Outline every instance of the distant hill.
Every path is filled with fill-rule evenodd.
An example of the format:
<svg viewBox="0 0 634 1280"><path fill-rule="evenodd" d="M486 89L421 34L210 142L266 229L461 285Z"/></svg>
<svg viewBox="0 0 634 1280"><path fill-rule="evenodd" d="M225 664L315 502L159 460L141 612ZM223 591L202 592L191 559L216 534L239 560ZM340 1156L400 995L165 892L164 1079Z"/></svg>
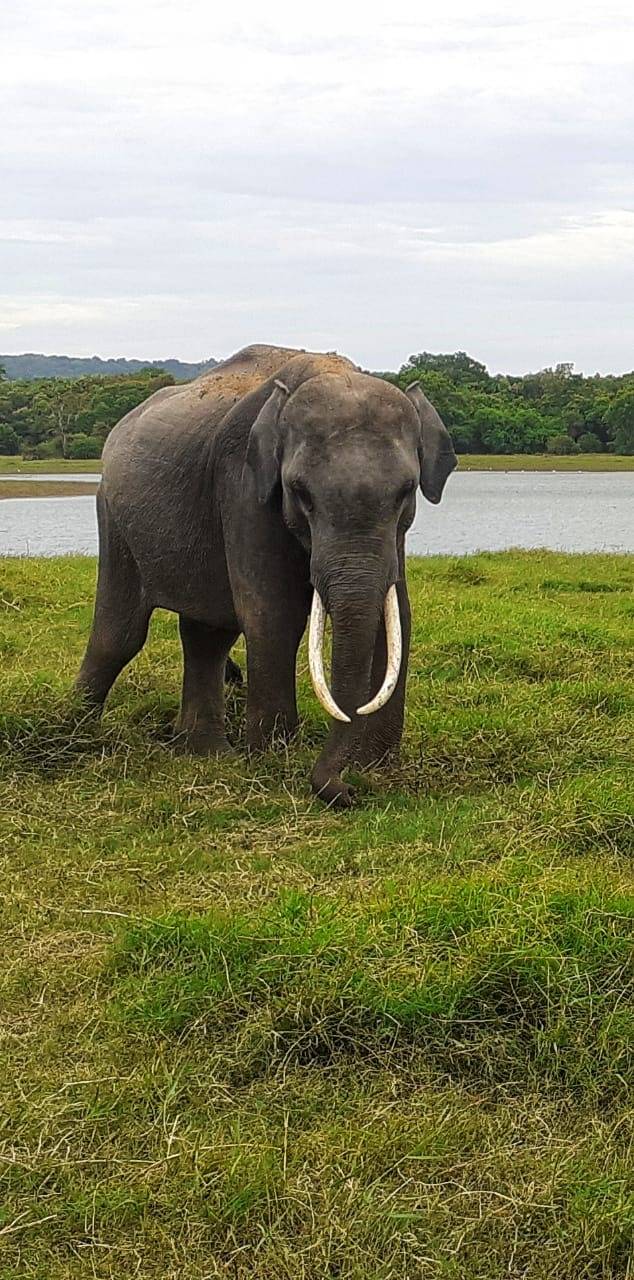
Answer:
<svg viewBox="0 0 634 1280"><path fill-rule="evenodd" d="M158 368L170 373L179 382L193 379L217 365L218 361L212 358L205 361L190 363L171 358L163 360L117 359L102 359L97 356L86 358L26 353L18 355L0 355L0 366L4 367L8 379L29 381L44 378L76 378L94 375L116 375L135 374L145 368Z"/></svg>

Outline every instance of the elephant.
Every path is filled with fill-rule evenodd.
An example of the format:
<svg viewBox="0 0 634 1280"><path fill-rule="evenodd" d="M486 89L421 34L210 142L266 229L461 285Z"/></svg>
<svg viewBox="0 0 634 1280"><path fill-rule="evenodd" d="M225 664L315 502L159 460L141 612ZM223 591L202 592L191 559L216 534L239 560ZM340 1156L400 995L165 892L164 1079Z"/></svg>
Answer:
<svg viewBox="0 0 634 1280"><path fill-rule="evenodd" d="M242 633L247 649L246 739L249 752L264 748L276 734L292 735L297 728L296 655L309 618L309 665L315 690L332 723L311 775L313 791L329 805L348 807L354 791L341 775L348 765L377 765L397 750L402 736L411 615L405 575L404 539L415 513L417 487L436 504L457 461L448 431L418 384L402 389L361 369L343 355L256 344L245 348L193 382L160 389L113 428L104 447L102 480L98 492L99 568L92 630L76 684L84 698L99 711L116 677L144 645L151 613L157 606L177 613L184 660L181 706L175 728L182 743L194 753L213 754L229 750L224 721L224 679L240 677L228 653ZM332 687L324 676L322 648L326 614L332 622Z"/></svg>

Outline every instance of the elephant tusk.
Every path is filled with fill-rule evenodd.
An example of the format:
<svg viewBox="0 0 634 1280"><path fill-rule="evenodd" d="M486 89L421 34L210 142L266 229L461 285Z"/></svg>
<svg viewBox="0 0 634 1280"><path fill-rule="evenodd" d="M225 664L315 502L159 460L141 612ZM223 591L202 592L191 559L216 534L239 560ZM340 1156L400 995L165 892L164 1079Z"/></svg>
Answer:
<svg viewBox="0 0 634 1280"><path fill-rule="evenodd" d="M385 598L384 613L387 647L387 655L386 672L383 684L374 698L368 703L357 709L357 715L370 715L385 705L394 692L399 676L402 657L402 637L398 596L396 587L394 583L389 589Z"/></svg>
<svg viewBox="0 0 634 1280"><path fill-rule="evenodd" d="M341 722L350 723L350 718L337 706L325 680L323 664L323 643L326 613L322 600L316 588L313 595L309 632L309 667L314 690L319 701L328 714Z"/></svg>

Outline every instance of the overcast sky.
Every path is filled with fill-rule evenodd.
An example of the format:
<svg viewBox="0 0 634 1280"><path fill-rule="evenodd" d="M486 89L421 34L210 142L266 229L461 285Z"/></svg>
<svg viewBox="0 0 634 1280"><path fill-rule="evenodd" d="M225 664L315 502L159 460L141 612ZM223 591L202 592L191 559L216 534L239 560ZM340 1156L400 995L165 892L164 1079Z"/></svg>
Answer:
<svg viewBox="0 0 634 1280"><path fill-rule="evenodd" d="M224 356L253 340L344 351L368 368L398 367L412 351L465 349L496 371L523 372L565 360L586 372L634 368L634 30L629 3L506 2L355 4L215 4L209 0L98 0L23 0L3 7L0 22L0 351L195 359Z"/></svg>

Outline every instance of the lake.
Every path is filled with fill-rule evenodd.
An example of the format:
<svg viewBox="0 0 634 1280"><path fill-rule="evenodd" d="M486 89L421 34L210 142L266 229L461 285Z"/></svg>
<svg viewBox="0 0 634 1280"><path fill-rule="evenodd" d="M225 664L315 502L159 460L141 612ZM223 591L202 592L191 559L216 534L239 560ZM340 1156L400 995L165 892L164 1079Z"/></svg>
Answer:
<svg viewBox="0 0 634 1280"><path fill-rule="evenodd" d="M433 508L420 497L416 519L407 539L409 555L440 554L462 555L481 550L546 548L574 552L609 551L634 553L634 472L611 473L459 472L450 479L441 505ZM0 555L46 556L97 553L97 540L94 496L7 500L0 501Z"/></svg>
<svg viewBox="0 0 634 1280"><path fill-rule="evenodd" d="M34 474L17 471L9 473L0 472L0 480L3 484L7 482L28 483L38 482L43 483L59 482L70 483L99 483L101 479L101 473L38 473Z"/></svg>

